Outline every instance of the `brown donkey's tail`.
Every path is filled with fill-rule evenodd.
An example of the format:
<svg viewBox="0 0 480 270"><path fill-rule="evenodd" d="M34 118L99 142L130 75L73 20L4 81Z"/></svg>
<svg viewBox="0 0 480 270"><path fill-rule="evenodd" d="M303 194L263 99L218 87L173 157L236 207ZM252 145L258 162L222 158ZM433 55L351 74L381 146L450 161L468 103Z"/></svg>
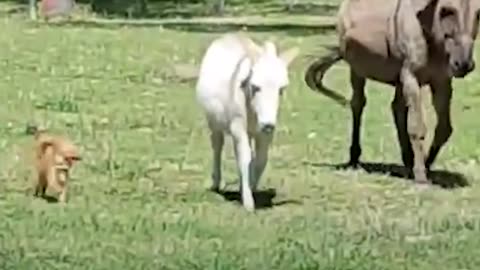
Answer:
<svg viewBox="0 0 480 270"><path fill-rule="evenodd" d="M350 102L343 96L334 91L327 88L323 85L322 80L327 70L337 62L342 59L342 57L339 52L339 46L329 48L329 53L310 64L305 74L305 81L309 88L313 90L317 91L331 98L338 103L343 106L347 106Z"/></svg>

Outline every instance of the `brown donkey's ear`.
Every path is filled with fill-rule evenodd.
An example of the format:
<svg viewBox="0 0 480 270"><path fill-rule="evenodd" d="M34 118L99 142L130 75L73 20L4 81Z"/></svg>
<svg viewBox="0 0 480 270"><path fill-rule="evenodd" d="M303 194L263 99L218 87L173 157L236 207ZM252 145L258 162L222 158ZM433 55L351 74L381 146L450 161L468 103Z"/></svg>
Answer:
<svg viewBox="0 0 480 270"><path fill-rule="evenodd" d="M430 6L436 6L438 0L409 0L411 3L414 13L418 13L426 9Z"/></svg>

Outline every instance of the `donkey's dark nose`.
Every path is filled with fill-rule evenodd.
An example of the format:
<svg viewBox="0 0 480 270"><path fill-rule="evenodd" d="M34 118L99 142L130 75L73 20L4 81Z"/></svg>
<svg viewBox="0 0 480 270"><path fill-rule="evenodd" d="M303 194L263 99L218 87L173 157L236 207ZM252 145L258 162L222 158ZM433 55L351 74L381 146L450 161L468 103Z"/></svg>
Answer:
<svg viewBox="0 0 480 270"><path fill-rule="evenodd" d="M468 73L472 72L475 68L475 61L473 60L469 60L471 61L468 61L465 68L466 72L467 73Z"/></svg>
<svg viewBox="0 0 480 270"><path fill-rule="evenodd" d="M269 124L263 124L261 128L261 131L264 133L268 134L272 133L275 129L275 125L273 124L267 123Z"/></svg>

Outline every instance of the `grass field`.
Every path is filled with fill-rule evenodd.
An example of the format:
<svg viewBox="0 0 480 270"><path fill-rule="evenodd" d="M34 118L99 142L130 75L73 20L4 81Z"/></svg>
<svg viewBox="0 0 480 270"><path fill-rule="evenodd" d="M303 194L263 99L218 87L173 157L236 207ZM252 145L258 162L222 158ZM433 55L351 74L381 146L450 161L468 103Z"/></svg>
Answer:
<svg viewBox="0 0 480 270"><path fill-rule="evenodd" d="M370 163L365 170L335 170L334 165L347 161L350 136L350 113L330 100L307 89L302 79L307 62L301 57L293 65L290 85L283 101L279 124L266 173L260 185L262 192L257 197L263 207L254 214L246 213L232 194L221 196L206 191L210 182L211 154L204 119L195 103L193 83L180 83L170 78L172 65L179 63L198 63L209 41L221 34L214 31L177 31L156 27L47 26L31 24L19 19L0 19L0 98L3 102L0 111L0 269L337 269L347 270L402 269L445 270L476 269L480 263L480 181L478 115L480 77L477 71L461 81L456 81L452 112L455 132L435 163L436 181L446 184L468 182L468 187L444 188L437 186L419 192L410 181L381 173L401 164L390 107L394 92L382 85L369 82L362 140L363 161ZM64 206L31 197L31 177L24 160L33 139L24 133L28 122L38 123L68 136L81 146L84 160L74 169L68 204ZM333 33L314 34L310 31L252 32L253 37L264 38L274 36L282 48L296 44L306 53L321 52L319 44L335 42ZM224 155L224 180L228 191L237 191L234 157L229 140ZM346 65L340 64L327 74L327 85L349 95ZM425 103L430 127L435 125L428 99Z"/></svg>

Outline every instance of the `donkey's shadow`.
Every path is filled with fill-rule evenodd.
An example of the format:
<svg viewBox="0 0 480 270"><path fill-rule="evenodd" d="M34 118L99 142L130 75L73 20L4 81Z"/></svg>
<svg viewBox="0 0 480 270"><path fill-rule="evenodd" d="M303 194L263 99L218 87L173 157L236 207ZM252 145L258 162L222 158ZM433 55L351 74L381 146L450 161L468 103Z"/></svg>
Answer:
<svg viewBox="0 0 480 270"><path fill-rule="evenodd" d="M427 173L427 177L431 180L433 184L441 187L447 189L451 189L465 187L470 185L467 179L463 174L456 172L452 172L445 170L432 170ZM387 163L361 162L358 167L364 170L368 173L377 174L384 174L389 175L393 177L410 180L413 180L413 176L412 173L405 174L405 167L399 164ZM305 166L306 165L317 167L323 167L332 168L336 170L343 170L352 168L348 164L342 163L338 164L318 163L304 162Z"/></svg>
<svg viewBox="0 0 480 270"><path fill-rule="evenodd" d="M259 190L253 193L255 204L255 209L265 209L272 208L275 206L279 206L287 204L301 204L301 202L297 200L282 200L274 203L274 199L277 195L276 189L267 189L265 190ZM236 202L240 204L242 203L241 194L239 191L226 190L214 191L223 197L227 201Z"/></svg>

